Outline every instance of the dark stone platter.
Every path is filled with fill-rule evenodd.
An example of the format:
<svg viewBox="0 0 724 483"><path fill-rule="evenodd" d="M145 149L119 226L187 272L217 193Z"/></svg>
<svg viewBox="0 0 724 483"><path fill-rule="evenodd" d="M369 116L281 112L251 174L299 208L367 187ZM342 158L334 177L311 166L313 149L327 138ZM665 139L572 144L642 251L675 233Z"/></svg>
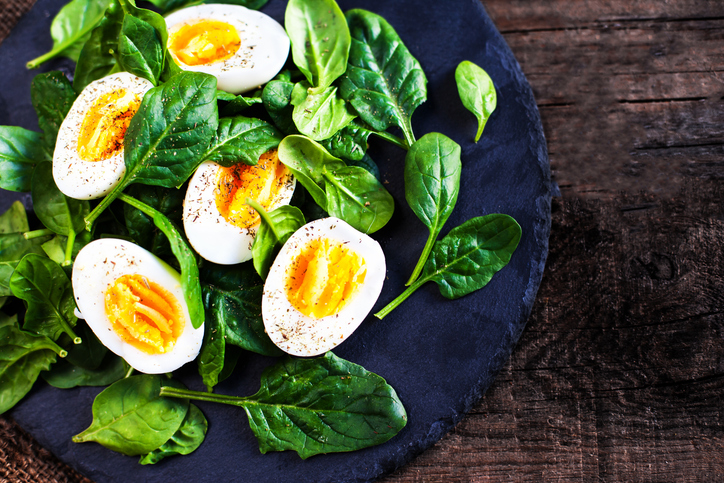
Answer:
<svg viewBox="0 0 724 483"><path fill-rule="evenodd" d="M540 283L548 248L551 188L549 164L540 118L531 90L509 48L477 0L457 0L445 2L407 0L386 2L358 0L339 2L342 9L365 8L385 16L422 65L428 78L428 100L412 116L416 136L438 130L462 146L463 173L458 203L443 232L474 216L504 212L517 219L524 234L511 262L484 289L454 302L443 298L433 284L424 287L382 321L371 317L334 353L382 376L396 389L408 412L408 424L397 436L385 444L357 452L316 456L303 462L294 452L260 454L242 409L205 403L199 404L210 422L205 443L190 456L172 458L153 466L140 466L136 459L117 454L95 444L74 444L70 439L90 424L92 400L101 388L58 390L40 382L9 415L58 457L96 481L148 481L160 479L202 481L339 482L372 480L406 463L448 432L483 394L512 351L527 320ZM30 99L30 81L37 72L25 70L25 62L50 48L49 24L65 0L39 0L0 47L0 64L5 68L0 83L0 124L38 129ZM426 240L427 231L405 203L402 172L404 151L375 140L369 150L398 206L391 222L373 236L380 242L387 257L388 278L374 311L379 309L401 292ZM472 142L477 122L460 104L454 79L454 69L461 60L471 60L488 71L498 89L498 106L478 144ZM217 393L249 396L257 391L261 372L274 360L251 354L240 361L236 374L216 388ZM191 389L204 389L192 363L178 372L180 377ZM281 22L285 3L273 0L262 10ZM58 69L72 75L72 63L60 59L42 67L40 71ZM5 210L13 199L22 198L29 206L29 196L2 192L0 210Z"/></svg>

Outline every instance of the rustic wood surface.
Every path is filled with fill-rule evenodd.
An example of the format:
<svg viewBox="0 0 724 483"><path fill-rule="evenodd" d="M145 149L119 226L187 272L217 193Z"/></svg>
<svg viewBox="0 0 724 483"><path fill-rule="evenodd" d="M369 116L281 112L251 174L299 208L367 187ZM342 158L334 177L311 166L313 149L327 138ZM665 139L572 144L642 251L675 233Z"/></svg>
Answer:
<svg viewBox="0 0 724 483"><path fill-rule="evenodd" d="M484 0L486 8L515 53L535 92L547 137L553 175L563 195L554 201L549 260L532 316L513 355L486 396L455 429L417 459L382 481L386 483L512 481L724 482L724 255L721 250L724 228L724 3L718 0ZM43 450L11 420L0 418L0 481L87 481ZM8 4L26 3L1 0L0 26L7 26Z"/></svg>

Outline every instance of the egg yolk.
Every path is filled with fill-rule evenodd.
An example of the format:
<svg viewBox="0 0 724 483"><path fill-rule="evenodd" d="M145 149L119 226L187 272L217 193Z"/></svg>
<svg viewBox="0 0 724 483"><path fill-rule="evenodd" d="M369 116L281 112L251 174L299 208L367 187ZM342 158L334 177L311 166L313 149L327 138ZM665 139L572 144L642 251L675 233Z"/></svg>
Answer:
<svg viewBox="0 0 724 483"><path fill-rule="evenodd" d="M140 275L122 275L105 292L105 310L113 328L121 339L142 351L151 354L167 353L172 349L177 339L182 333L185 323L182 310L175 296L159 285Z"/></svg>
<svg viewBox="0 0 724 483"><path fill-rule="evenodd" d="M358 289L365 280L366 266L364 259L341 243L324 238L311 241L305 245L290 265L285 286L287 298L296 309L308 316L318 318L336 314L354 297Z"/></svg>
<svg viewBox="0 0 724 483"><path fill-rule="evenodd" d="M81 124L77 145L77 151L80 158L85 161L100 161L110 158L122 150L124 137L131 120L139 108L142 99L131 90L123 89L118 89L103 95L96 99L86 113Z"/></svg>
<svg viewBox="0 0 724 483"><path fill-rule="evenodd" d="M206 19L201 19L192 23L186 24L172 33L169 42L169 49L179 61L189 66L205 65L223 61L234 55L240 47L241 41L237 31L234 26L221 21Z"/></svg>
<svg viewBox="0 0 724 483"><path fill-rule="evenodd" d="M260 218L257 212L245 203L247 197L256 200L265 210L269 210L288 181L290 172L286 166L279 161L276 149L261 155L257 165L252 166L240 163L228 168L220 168L217 175L216 204L219 213L230 223L241 228L250 228L259 222Z"/></svg>

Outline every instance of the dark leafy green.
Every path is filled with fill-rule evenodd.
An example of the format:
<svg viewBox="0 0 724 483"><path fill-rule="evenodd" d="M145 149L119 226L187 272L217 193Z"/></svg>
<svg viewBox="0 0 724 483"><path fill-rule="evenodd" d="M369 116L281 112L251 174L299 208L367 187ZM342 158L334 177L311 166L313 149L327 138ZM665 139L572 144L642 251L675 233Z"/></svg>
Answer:
<svg viewBox="0 0 724 483"><path fill-rule="evenodd" d="M225 360L226 338L225 334L226 330L226 326L223 320L218 317L214 317L210 310L206 318L204 340L197 360L198 370L203 382L206 386L208 391L212 392L214 387L218 384L220 375L224 368Z"/></svg>
<svg viewBox="0 0 724 483"><path fill-rule="evenodd" d="M444 224L452 212L457 200L459 190L461 169L461 149L459 145L447 137L439 133L428 133L413 145L406 155L404 176L405 182L405 194L408 204L416 215L429 229L429 237L416 266L407 284L408 286L417 279Z"/></svg>
<svg viewBox="0 0 724 483"><path fill-rule="evenodd" d="M52 159L59 128L76 99L76 94L71 84L63 73L58 71L36 75L31 84L31 100L38 117L38 124L43 132L42 141L47 153L47 159Z"/></svg>
<svg viewBox="0 0 724 483"><path fill-rule="evenodd" d="M495 109L497 104L497 97L495 87L492 80L484 70L475 64L469 61L462 61L456 69L455 75L456 82L460 98L464 106L475 115L478 121L478 128L474 139L477 143L481 136L487 121L490 116Z"/></svg>
<svg viewBox="0 0 724 483"><path fill-rule="evenodd" d="M40 133L13 126L0 126L0 188L12 191L27 192L31 190L32 173L37 164L48 160L47 151L44 150Z"/></svg>
<svg viewBox="0 0 724 483"><path fill-rule="evenodd" d="M73 437L75 443L95 441L112 450L128 455L142 455L157 449L172 437L180 427L187 414L189 406L189 400L165 398L159 395L161 388L165 385L179 385L173 379L163 379L157 375L139 375L125 378L109 386L96 397L92 406L93 420L90 426L83 432Z"/></svg>
<svg viewBox="0 0 724 483"><path fill-rule="evenodd" d="M278 146L283 137L281 133L269 123L260 119L238 116L231 118L220 118L217 131L205 156L205 160L212 161L227 167L240 162L250 165L256 165L261 155Z"/></svg>
<svg viewBox="0 0 724 483"><path fill-rule="evenodd" d="M262 101L265 108L270 117L277 127L285 134L295 134L298 132L292 117L294 107L291 103L291 97L295 84L284 77L269 82L264 87L262 94Z"/></svg>
<svg viewBox="0 0 724 483"><path fill-rule="evenodd" d="M350 166L357 166L362 168L366 170L375 177L378 181L382 182L381 174L377 165L370 157L369 155L365 154L366 155L359 160L352 160L347 163Z"/></svg>
<svg viewBox="0 0 724 483"><path fill-rule="evenodd" d="M168 388L162 388L161 394L165 396L211 401L243 407L248 417L251 428L258 440L260 452L294 450L304 459L316 454L351 451L383 443L393 437L406 425L407 417L405 410L395 391L383 378L329 352L321 357L307 359L287 357L277 364L265 370L262 376L260 389L255 395L244 398Z"/></svg>
<svg viewBox="0 0 724 483"><path fill-rule="evenodd" d="M312 139L319 141L329 138L346 126L356 117L345 101L339 97L337 87L330 86L322 90L310 88L308 82L300 82L295 85L291 95L291 102L294 107L292 115L295 125L299 131Z"/></svg>
<svg viewBox="0 0 724 483"><path fill-rule="evenodd" d="M419 279L407 288L403 293L375 315L380 319L384 317L426 282L432 281L437 284L442 295L450 299L456 299L484 287L490 281L494 274L501 270L510 260L521 238L521 228L513 218L504 214L492 214L474 218L453 229L441 240L436 243Z"/></svg>
<svg viewBox="0 0 724 483"><path fill-rule="evenodd" d="M57 235L41 245L43 252L52 260L62 266L66 261L69 239L65 236ZM80 250L92 240L91 232L83 231L75 237L71 250L69 259L74 260Z"/></svg>
<svg viewBox="0 0 724 483"><path fill-rule="evenodd" d="M73 88L79 94L88 84L109 74L118 69L116 56L118 48L118 40L123 24L124 12L117 0L112 0L99 23L92 31L90 36L83 46L76 67L73 80Z"/></svg>
<svg viewBox="0 0 724 483"><path fill-rule="evenodd" d="M85 227L84 218L90 210L88 201L75 199L67 197L60 192L54 181L51 163L44 163L37 166L33 175L32 192L33 207L36 214L45 227L60 235L74 235L83 231Z"/></svg>
<svg viewBox="0 0 724 483"><path fill-rule="evenodd" d="M198 448L205 438L208 426L207 420L201 411L197 406L190 404L187 414L180 427L169 440L165 442L162 446L141 457L139 463L143 465L154 464L169 456L189 454Z"/></svg>
<svg viewBox="0 0 724 483"><path fill-rule="evenodd" d="M355 162L360 161L365 157L368 146L368 138L374 132L356 120L352 122L321 143L327 150L332 155L339 158ZM378 171L376 177L379 178Z"/></svg>
<svg viewBox="0 0 724 483"><path fill-rule="evenodd" d="M175 264L168 238L155 224L152 217L126 203L124 207L125 224L129 234L137 244L170 263ZM164 215L172 222L180 226L182 222L183 204L185 193L184 189L154 187L139 185L134 185L127 191L130 196L158 211Z"/></svg>
<svg viewBox="0 0 724 483"><path fill-rule="evenodd" d="M201 0L148 0L154 5L164 14L185 7L205 3ZM235 5L240 5L253 10L257 10L264 6L269 0L225 0L223 1L215 1L214 3L230 4Z"/></svg>
<svg viewBox="0 0 724 483"><path fill-rule="evenodd" d="M251 202L250 205L260 214L261 224L252 245L252 256L254 268L261 277L265 279L279 249L295 231L302 227L306 222L303 214L298 207L287 205L281 206L267 213L257 202Z"/></svg>
<svg viewBox="0 0 724 483"><path fill-rule="evenodd" d="M106 386L122 379L127 373L130 367L123 359L110 352L107 353L98 367L94 369L86 369L72 364L64 360L58 361L47 371L41 373L41 377L52 386L61 389L65 389L82 386Z"/></svg>
<svg viewBox="0 0 724 483"><path fill-rule="evenodd" d="M220 117L231 117L236 116L253 105L262 103L261 92L250 97L246 97L242 95L235 95L227 93L223 91L217 91L217 100L220 101L219 108L219 113Z"/></svg>
<svg viewBox="0 0 724 483"><path fill-rule="evenodd" d="M118 40L119 60L123 69L133 74L151 81L154 85L158 85L162 73L164 69L165 50L160 36L152 25L145 21L130 15L125 15L122 26L121 35Z"/></svg>
<svg viewBox="0 0 724 483"><path fill-rule="evenodd" d="M342 97L352 104L362 120L377 131L384 131L391 126L397 126L402 129L407 144L411 146L415 140L411 124L411 118L415 109L427 99L426 78L420 64L410 53L390 24L380 16L364 10L356 9L347 11L346 16L352 38L348 65L345 74L341 77L340 88Z"/></svg>

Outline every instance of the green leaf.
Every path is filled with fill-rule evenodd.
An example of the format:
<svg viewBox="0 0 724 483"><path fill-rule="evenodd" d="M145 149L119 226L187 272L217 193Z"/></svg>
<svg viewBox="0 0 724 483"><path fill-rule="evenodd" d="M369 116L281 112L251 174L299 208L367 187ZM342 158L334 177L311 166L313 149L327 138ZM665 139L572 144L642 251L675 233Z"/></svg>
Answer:
<svg viewBox="0 0 724 483"><path fill-rule="evenodd" d="M287 6L285 14L285 27L290 38L292 55L294 63L303 73L311 86L322 90L328 87L345 71L350 49L350 33L342 11L334 0L290 0Z"/></svg>
<svg viewBox="0 0 724 483"><path fill-rule="evenodd" d="M262 94L262 101L265 108L270 117L277 127L285 134L295 134L298 132L292 118L293 110L291 103L291 97L295 84L285 79L280 79L271 81L265 85Z"/></svg>
<svg viewBox="0 0 724 483"><path fill-rule="evenodd" d="M69 198L59 191L54 181L52 163L42 163L36 167L33 177L32 186L32 198L34 211L40 220L47 228L60 235L76 234L82 232L85 227L84 218L90 210L88 201Z"/></svg>
<svg viewBox="0 0 724 483"><path fill-rule="evenodd" d="M92 31L89 39L84 44L76 66L73 82L74 89L78 94L90 83L106 76L119 69L117 65L118 41L121 31L125 14L119 3L114 0L109 5L99 24Z"/></svg>
<svg viewBox="0 0 724 483"><path fill-rule="evenodd" d="M356 9L347 12L346 16L352 38L348 67L340 82L340 89L342 97L351 103L361 118L375 130L384 131L393 125L401 128L408 145L412 145L415 140L411 124L411 118L414 111L427 98L426 79L419 62L414 58L390 24L380 16L364 10Z"/></svg>
<svg viewBox="0 0 724 483"><path fill-rule="evenodd" d="M27 192L31 191L31 184L32 174L36 165L49 159L47 153L43 148L41 134L18 127L8 126L0 126L0 188L12 191Z"/></svg>
<svg viewBox="0 0 724 483"><path fill-rule="evenodd" d="M442 228L455 207L459 191L461 168L461 149L459 145L444 135L437 133L428 133L413 145L406 155L404 176L405 182L405 195L409 206L416 215L429 228L429 237L416 266L406 285L410 285L417 279Z"/></svg>
<svg viewBox="0 0 724 483"><path fill-rule="evenodd" d="M206 317L204 339L197 361L198 369L203 382L206 386L208 391L212 392L214 387L218 384L220 375L224 368L225 358L226 340L225 330L226 326L222 320L210 314Z"/></svg>
<svg viewBox="0 0 724 483"><path fill-rule="evenodd" d="M76 98L76 94L71 84L63 73L58 71L36 75L31 84L31 100L38 117L38 124L43 132L42 141L47 153L47 159L52 159L59 130L62 123L73 104Z"/></svg>
<svg viewBox="0 0 724 483"><path fill-rule="evenodd" d="M497 104L497 97L495 87L492 80L484 70L472 62L464 61L457 66L455 73L455 78L460 98L464 106L475 115L478 121L478 127L475 139L475 143L479 140L489 117L495 109Z"/></svg>
<svg viewBox="0 0 724 483"><path fill-rule="evenodd" d="M59 235L57 235L41 245L43 252L52 260L60 265L64 264L66 260L66 251L68 248L68 237ZM73 242L73 245L71 251L71 260L74 260L80 250L91 241L92 237L91 232L83 231L77 235Z"/></svg>
<svg viewBox="0 0 724 483"><path fill-rule="evenodd" d="M180 427L169 440L160 447L141 457L139 463L143 465L154 464L169 456L189 454L198 448L205 438L208 426L207 420L201 411L197 406L190 404L185 418Z"/></svg>
<svg viewBox="0 0 724 483"><path fill-rule="evenodd" d="M61 389L67 389L82 386L106 386L111 384L124 378L130 367L123 359L110 352L105 355L100 366L95 369L86 369L72 364L64 360L58 361L47 371L41 373L41 377L49 384L54 387Z"/></svg>
<svg viewBox="0 0 724 483"><path fill-rule="evenodd" d="M251 165L256 165L261 155L278 146L283 137L281 133L269 123L260 119L238 116L231 118L221 118L214 138L204 159L209 161L213 161L223 166L228 167L239 162Z"/></svg>
<svg viewBox="0 0 724 483"><path fill-rule="evenodd" d="M53 47L51 51L27 63L27 68L35 68L44 62L61 54L77 62L83 44L87 39L91 30L96 26L103 16L110 0L72 0L58 12L51 24L50 32L53 39Z"/></svg>
<svg viewBox="0 0 724 483"><path fill-rule="evenodd" d="M124 70L133 74L151 81L154 85L158 85L164 66L165 50L160 37L152 25L131 15L127 15L124 19L118 44L120 64Z"/></svg>
<svg viewBox="0 0 724 483"><path fill-rule="evenodd" d="M29 231L29 226L26 212L23 204L19 201L14 201L8 210L0 216L0 234L21 233Z"/></svg>
<svg viewBox="0 0 724 483"><path fill-rule="evenodd" d="M93 421L87 429L72 438L75 443L94 441L112 450L128 455L140 455L148 453L158 448L171 438L181 425L188 411L189 400L164 398L159 395L162 385L178 385L172 380L163 380L159 375L138 375L123 379L113 384L99 394L95 399L92 407Z"/></svg>
<svg viewBox="0 0 724 483"><path fill-rule="evenodd" d="M270 356L278 356L283 353L271 341L265 331L261 311L261 303L263 288L263 282L249 265L231 266L214 265L210 263L205 263L203 276L204 282L203 291L205 307L210 316L216 319L215 324L225 324L224 331L227 343L235 345L249 351Z"/></svg>
<svg viewBox="0 0 724 483"><path fill-rule="evenodd" d="M262 96L257 96L245 97L242 95L235 95L227 93L223 91L217 91L217 100L224 103L219 105L220 117L231 117L236 116L253 105L262 103Z"/></svg>
<svg viewBox="0 0 724 483"><path fill-rule="evenodd" d="M346 102L338 96L338 89L331 86L319 91L310 88L308 83L300 82L292 89L291 102L294 107L292 117L298 130L312 139L319 141L329 138L349 124L356 116L349 108Z"/></svg>
<svg viewBox="0 0 724 483"><path fill-rule="evenodd" d="M41 371L47 370L56 359L56 355L64 356L66 352L46 337L28 333L20 330L15 316L0 323L0 414L4 413L16 404L29 392Z"/></svg>
<svg viewBox="0 0 724 483"><path fill-rule="evenodd" d="M303 214L299 208L288 205L281 206L270 212L265 212L261 206L253 206L261 216L261 223L252 246L252 255L254 268L261 277L265 279L279 249L295 231L302 227L306 222Z"/></svg>
<svg viewBox="0 0 724 483"><path fill-rule="evenodd" d="M85 369L92 370L98 369L109 350L99 340L87 324L83 322L76 327L76 331L81 337L83 342L80 344L74 344L65 335L61 335L57 342L63 346L68 351L68 355L65 357L64 361L74 366Z"/></svg>
<svg viewBox="0 0 724 483"><path fill-rule="evenodd" d="M362 161L365 157L368 146L368 138L373 132L366 126L354 119L353 121L335 134L321 143L333 156L353 162ZM379 177L379 171L375 177Z"/></svg>

